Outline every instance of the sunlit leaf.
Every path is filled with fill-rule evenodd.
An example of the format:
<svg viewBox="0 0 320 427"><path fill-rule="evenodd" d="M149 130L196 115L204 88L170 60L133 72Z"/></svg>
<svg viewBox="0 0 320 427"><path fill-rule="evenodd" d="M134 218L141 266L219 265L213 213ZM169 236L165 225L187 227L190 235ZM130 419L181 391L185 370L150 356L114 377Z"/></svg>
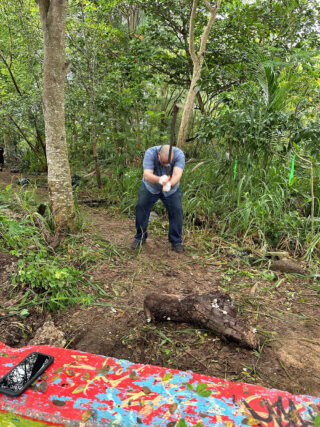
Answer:
<svg viewBox="0 0 320 427"><path fill-rule="evenodd" d="M83 392L86 388L86 384L83 384L79 386L71 393L73 394L77 394Z"/></svg>
<svg viewBox="0 0 320 427"><path fill-rule="evenodd" d="M162 381L165 382L169 381L172 377L172 374L170 373L165 374L162 378Z"/></svg>

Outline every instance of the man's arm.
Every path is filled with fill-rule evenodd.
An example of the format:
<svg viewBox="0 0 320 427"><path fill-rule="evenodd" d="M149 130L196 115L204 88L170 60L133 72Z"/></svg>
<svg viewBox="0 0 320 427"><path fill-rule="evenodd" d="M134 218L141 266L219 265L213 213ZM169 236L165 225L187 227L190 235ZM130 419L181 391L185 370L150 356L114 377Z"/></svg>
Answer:
<svg viewBox="0 0 320 427"><path fill-rule="evenodd" d="M183 169L179 167L175 166L173 169L173 173L170 182L173 188L178 182L179 182L181 178L183 173Z"/></svg>
<svg viewBox="0 0 320 427"><path fill-rule="evenodd" d="M144 176L145 180L152 184L158 184L160 183L160 179L161 177L154 174L152 169L145 169L143 175L144 173ZM169 179L169 177L168 176L168 180L161 183L163 185L167 184L166 183Z"/></svg>

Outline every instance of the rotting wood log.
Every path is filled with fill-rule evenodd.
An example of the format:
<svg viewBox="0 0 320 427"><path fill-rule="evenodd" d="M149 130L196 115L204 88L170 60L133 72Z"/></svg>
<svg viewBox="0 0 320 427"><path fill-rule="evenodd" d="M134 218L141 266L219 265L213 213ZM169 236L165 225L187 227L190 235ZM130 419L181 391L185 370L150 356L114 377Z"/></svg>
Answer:
<svg viewBox="0 0 320 427"><path fill-rule="evenodd" d="M307 274L303 267L290 259L283 259L275 261L271 264L269 268L274 271L285 273L290 273L303 275Z"/></svg>
<svg viewBox="0 0 320 427"><path fill-rule="evenodd" d="M232 304L230 296L219 291L216 291L209 294L193 294L186 296L167 294L161 294L151 293L146 296L144 302L144 311L148 322L153 321L170 321L190 323L212 331L219 336L238 342L240 345L254 349L258 348L258 340L253 329L236 318L237 314L236 309Z"/></svg>

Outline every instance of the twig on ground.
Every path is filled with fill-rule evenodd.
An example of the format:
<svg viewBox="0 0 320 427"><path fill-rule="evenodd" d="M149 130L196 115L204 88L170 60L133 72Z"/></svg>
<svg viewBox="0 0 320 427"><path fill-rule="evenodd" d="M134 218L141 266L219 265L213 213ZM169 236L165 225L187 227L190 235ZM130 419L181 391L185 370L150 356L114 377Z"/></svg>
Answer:
<svg viewBox="0 0 320 427"><path fill-rule="evenodd" d="M292 380L292 378L283 364L279 358L277 358L278 361L281 367L282 368L289 379Z"/></svg>
<svg viewBox="0 0 320 427"><path fill-rule="evenodd" d="M206 371L208 370L208 366L206 365L202 362L196 357L191 353L189 351L185 350L186 355L187 354L193 358L206 369Z"/></svg>

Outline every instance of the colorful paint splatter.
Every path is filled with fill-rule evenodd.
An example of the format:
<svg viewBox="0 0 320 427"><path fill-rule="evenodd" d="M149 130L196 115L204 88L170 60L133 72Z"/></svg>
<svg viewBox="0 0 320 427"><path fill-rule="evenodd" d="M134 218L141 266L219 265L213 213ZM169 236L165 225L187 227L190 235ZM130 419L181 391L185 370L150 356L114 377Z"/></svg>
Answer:
<svg viewBox="0 0 320 427"><path fill-rule="evenodd" d="M54 362L34 385L26 390L20 397L15 398L0 394L0 426L108 426L151 426L155 427L224 426L228 427L245 425L305 427L314 426L316 417L320 412L320 398L305 396L297 396L284 392L241 383L237 383L197 374L148 365L143 365L92 354L47 346L31 346L13 350L0 342L0 375L3 375L28 354L34 350L54 356Z"/></svg>

